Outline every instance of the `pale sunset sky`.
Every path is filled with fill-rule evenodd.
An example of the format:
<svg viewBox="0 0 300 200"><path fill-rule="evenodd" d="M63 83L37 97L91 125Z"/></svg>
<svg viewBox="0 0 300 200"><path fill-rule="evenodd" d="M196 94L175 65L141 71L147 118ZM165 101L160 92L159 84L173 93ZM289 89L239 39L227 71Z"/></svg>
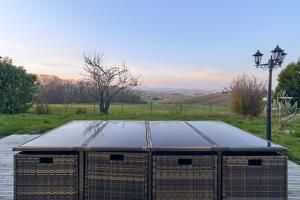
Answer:
<svg viewBox="0 0 300 200"><path fill-rule="evenodd" d="M259 48L265 55L262 60L267 61L271 51L277 44L288 53L283 67L289 63L297 60L300 56L300 1L294 0L185 0L92 0L0 0L0 56L10 56L16 65L23 66L28 72L40 74L50 74L66 78L80 78L84 72L83 52L96 51L105 53L105 62L109 65L120 65L125 61L134 74L140 75L145 87L217 89L227 86L231 79L242 73L253 74L261 78L267 78L267 72L254 67L252 55ZM280 69L274 73L274 82L276 85L276 77Z"/></svg>

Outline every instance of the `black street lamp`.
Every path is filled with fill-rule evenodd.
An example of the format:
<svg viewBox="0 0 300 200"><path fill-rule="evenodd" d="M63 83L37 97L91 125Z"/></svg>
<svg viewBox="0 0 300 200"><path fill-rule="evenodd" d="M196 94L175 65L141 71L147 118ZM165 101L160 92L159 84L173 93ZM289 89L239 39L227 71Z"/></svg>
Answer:
<svg viewBox="0 0 300 200"><path fill-rule="evenodd" d="M263 55L259 50L253 55L254 57L255 64L257 68L259 67L263 69L268 69L269 71L268 91L267 102L267 116L266 121L267 119L266 128L266 139L269 141L271 141L272 137L271 130L271 104L272 98L271 100L272 86L272 73L273 69L276 69L280 67L283 62L286 55L287 55L277 44L277 47L273 50L271 52L272 54L267 64L261 64L262 57Z"/></svg>

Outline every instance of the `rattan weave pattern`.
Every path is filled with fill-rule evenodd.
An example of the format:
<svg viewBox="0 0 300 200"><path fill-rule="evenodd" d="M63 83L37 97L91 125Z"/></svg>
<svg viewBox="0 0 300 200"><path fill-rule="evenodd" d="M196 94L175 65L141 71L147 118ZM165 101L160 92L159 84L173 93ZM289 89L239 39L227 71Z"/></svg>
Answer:
<svg viewBox="0 0 300 200"><path fill-rule="evenodd" d="M287 161L286 157L282 156L223 156L223 171L222 175L223 179L223 199L226 200L287 200Z"/></svg>
<svg viewBox="0 0 300 200"><path fill-rule="evenodd" d="M49 199L54 200L66 200L70 199L74 200L78 199L78 155L46 154L24 154L20 153L15 155L15 200L34 200L41 199L45 200ZM41 163L41 159L45 159L45 158L51 161L46 163Z"/></svg>
<svg viewBox="0 0 300 200"><path fill-rule="evenodd" d="M106 200L140 200L147 199L147 165L148 153L141 153L137 152L133 153L129 152L87 152L85 158L85 193L84 195L86 200L99 200L97 199ZM123 159L111 160L111 155L116 155L117 157L121 157Z"/></svg>
<svg viewBox="0 0 300 200"><path fill-rule="evenodd" d="M198 199L207 200L212 200L216 199L216 171L217 157L213 155L155 155L153 158L153 200L194 200ZM179 164L179 160L191 160L191 163L187 163Z"/></svg>

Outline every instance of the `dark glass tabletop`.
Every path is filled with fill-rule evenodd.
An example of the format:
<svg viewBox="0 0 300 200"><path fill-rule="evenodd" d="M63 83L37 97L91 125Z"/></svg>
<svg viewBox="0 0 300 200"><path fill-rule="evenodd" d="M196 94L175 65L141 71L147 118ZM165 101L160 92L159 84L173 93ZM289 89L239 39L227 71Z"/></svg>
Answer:
<svg viewBox="0 0 300 200"><path fill-rule="evenodd" d="M22 145L22 147L64 147L62 148L78 147L82 145L86 140L94 134L98 134L97 133L102 125L105 124L105 121L73 121L50 131L43 135L29 142Z"/></svg>
<svg viewBox="0 0 300 200"><path fill-rule="evenodd" d="M184 122L180 121L151 121L150 123L149 121L151 132L152 140L152 144L154 148L195 148L195 147L208 149L213 145L211 145L203 138L196 132L190 127L185 124Z"/></svg>
<svg viewBox="0 0 300 200"><path fill-rule="evenodd" d="M145 123L144 121L110 121L102 131L93 139L87 145L87 147L94 148L108 147L131 148L147 147L147 141Z"/></svg>
<svg viewBox="0 0 300 200"><path fill-rule="evenodd" d="M190 121L187 123L189 123L217 144L217 146L224 148L228 147L231 148L283 148L282 146L269 142L268 141L255 136L247 132L235 127L228 124L222 122L206 121Z"/></svg>
<svg viewBox="0 0 300 200"><path fill-rule="evenodd" d="M91 149L105 148L136 149L136 148L143 149L153 147L154 150L163 149L177 149L182 150L186 149L190 150L192 149L225 151L226 148L232 150L250 151L261 150L285 151L286 148L255 136L245 131L222 122L204 121L191 121L187 122L179 121L153 121L149 122L149 126L143 121L73 121L62 126L52 130L41 136L14 149L18 151L45 150L69 150L82 148Z"/></svg>

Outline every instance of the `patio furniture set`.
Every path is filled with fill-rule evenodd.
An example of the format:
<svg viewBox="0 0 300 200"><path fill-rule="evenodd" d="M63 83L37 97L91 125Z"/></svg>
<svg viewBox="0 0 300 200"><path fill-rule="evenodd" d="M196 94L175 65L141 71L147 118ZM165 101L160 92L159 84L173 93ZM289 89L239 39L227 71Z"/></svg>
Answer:
<svg viewBox="0 0 300 200"><path fill-rule="evenodd" d="M202 121L72 121L14 149L19 152L15 155L15 183L14 200L145 200L237 200L287 200L287 158L280 153L287 151L286 148L257 137L247 132L222 122Z"/></svg>

